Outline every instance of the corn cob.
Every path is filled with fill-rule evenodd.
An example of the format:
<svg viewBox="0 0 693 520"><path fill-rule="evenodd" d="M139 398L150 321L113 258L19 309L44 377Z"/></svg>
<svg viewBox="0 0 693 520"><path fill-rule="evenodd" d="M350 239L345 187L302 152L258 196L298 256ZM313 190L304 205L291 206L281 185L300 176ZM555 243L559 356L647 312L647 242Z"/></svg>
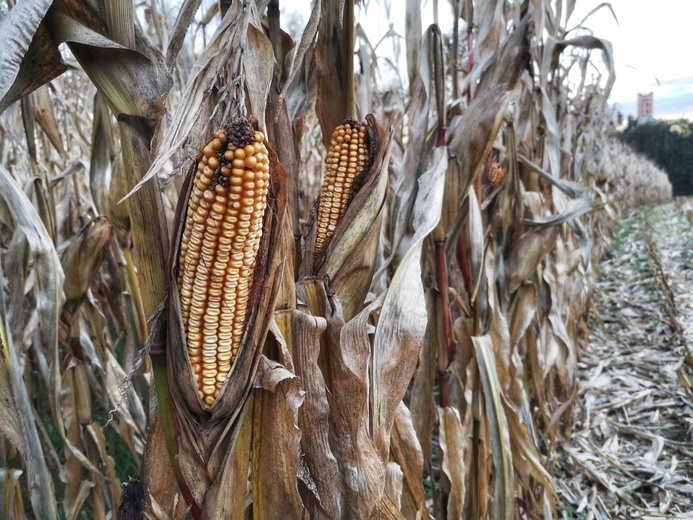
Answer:
<svg viewBox="0 0 693 520"><path fill-rule="evenodd" d="M490 150L485 160L482 180L484 187L494 190L501 186L504 181L507 174L507 169L503 168L497 160L495 159L493 150Z"/></svg>
<svg viewBox="0 0 693 520"><path fill-rule="evenodd" d="M496 161L492 161L489 174L490 182L492 189L498 188L504 182L507 171Z"/></svg>
<svg viewBox="0 0 693 520"><path fill-rule="evenodd" d="M334 130L331 140L326 162L326 170L320 194L317 212L317 229L314 252L316 258L321 257L334 233L337 225L343 216L354 191L354 182L363 171L370 166L371 159L368 147L366 126L348 118Z"/></svg>
<svg viewBox="0 0 693 520"><path fill-rule="evenodd" d="M261 234L269 183L269 160L263 134L254 130L245 119L237 119L224 129L216 132L213 139L204 147L189 197L179 255L177 280L180 291L181 311L188 353L197 383L200 397L208 407L213 403L230 370L239 348L243 334Z"/></svg>

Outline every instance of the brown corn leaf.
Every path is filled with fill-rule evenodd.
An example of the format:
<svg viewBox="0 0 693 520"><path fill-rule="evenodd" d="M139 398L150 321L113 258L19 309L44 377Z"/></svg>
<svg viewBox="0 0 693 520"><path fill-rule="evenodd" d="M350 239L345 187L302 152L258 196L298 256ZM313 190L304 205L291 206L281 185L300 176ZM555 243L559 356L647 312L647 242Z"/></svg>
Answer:
<svg viewBox="0 0 693 520"><path fill-rule="evenodd" d="M66 300L62 310L63 315L61 319L71 321L73 315L85 296L95 276L101 267L108 249L113 239L113 229L109 220L104 217L97 217L85 226L71 239L61 256L61 261L65 275L64 290Z"/></svg>
<svg viewBox="0 0 693 520"><path fill-rule="evenodd" d="M454 119L450 126L448 148L451 157L446 178L445 195L441 223L446 233L456 236L464 220L464 216L460 210L462 200L466 195L487 156L500 127L508 102L503 86L499 85L481 93L473 99L470 105L462 115Z"/></svg>
<svg viewBox="0 0 693 520"><path fill-rule="evenodd" d="M527 231L523 234L509 252L505 264L507 290L511 293L518 289L521 283L529 279L534 275L539 264L553 248L559 233L559 228L555 226L544 228Z"/></svg>
<svg viewBox="0 0 693 520"><path fill-rule="evenodd" d="M401 509L401 500L403 485L403 473L401 467L396 463L392 461L387 462L385 485L385 494L394 505L398 513Z"/></svg>
<svg viewBox="0 0 693 520"><path fill-rule="evenodd" d="M380 503L369 519L370 520L404 520L404 518L400 512L398 507L388 494L383 494Z"/></svg>
<svg viewBox="0 0 693 520"><path fill-rule="evenodd" d="M513 466L512 455L510 447L510 433L502 402L502 389L497 375L496 364L494 357L494 346L489 335L480 337L472 337L482 383L485 406L485 415L489 425L490 445L494 467L494 479L493 506L496 518L513 519L515 515Z"/></svg>
<svg viewBox="0 0 693 520"><path fill-rule="evenodd" d="M393 458L402 474L403 485L399 492L401 496L401 501L394 500L395 496L389 491L387 492L406 517L412 517L429 518L428 509L426 505L426 495L423 485L423 456L421 446L418 441L412 421L412 414L403 402L400 402L395 418L395 422L392 433L391 452ZM391 471L388 463L388 473Z"/></svg>
<svg viewBox="0 0 693 520"><path fill-rule="evenodd" d="M418 0L407 0L405 14L406 48L407 66L410 90L413 98L413 89L419 73L420 58L420 54L423 41L422 35L421 14L421 2Z"/></svg>
<svg viewBox="0 0 693 520"><path fill-rule="evenodd" d="M421 274L421 254L424 240L435 228L439 221L443 196L444 174L447 167L447 156L444 148L436 148L433 153L432 167L421 176L416 200L414 206L413 225L415 232L408 250L396 270L384 299L374 339L371 383L372 428L374 441L383 460L388 460L389 438L397 407L408 386L416 366L426 327L427 317Z"/></svg>
<svg viewBox="0 0 693 520"><path fill-rule="evenodd" d="M300 444L301 432L298 427L298 410L304 400L304 394L295 375L278 363L263 357L258 370L254 403L254 420L253 429L261 434L253 436L252 456L253 490L253 518L272 520L283 517L294 518L302 518L306 513L299 494L296 477L299 472ZM284 362L289 353L284 345L284 353L279 356Z"/></svg>
<svg viewBox="0 0 693 520"><path fill-rule="evenodd" d="M58 127L53 106L47 85L43 85L37 89L31 94L33 105L33 116L53 146L60 155L65 155L65 151L62 144L61 131Z"/></svg>
<svg viewBox="0 0 693 520"><path fill-rule="evenodd" d="M56 46L43 21L53 1L49 0L27 1L19 1L8 13L0 14L0 32L5 38L4 51L0 57L0 114L4 111L9 105L63 73L67 69Z"/></svg>
<svg viewBox="0 0 693 520"><path fill-rule="evenodd" d="M418 181L422 174L428 166L427 160L431 149L435 143L429 128L429 115L431 104L432 65L429 60L434 38L433 34L434 30L430 29L426 31L423 43L423 48L420 54L416 78L410 85L411 96L408 109L410 119L409 133L411 137L408 141L401 163L401 170L399 174L399 179L390 213L390 222L392 241L391 249L392 253L385 263L380 267L376 277L386 270L392 262L397 262L400 254L400 245L405 239L410 231L411 222L414 205L419 187Z"/></svg>
<svg viewBox="0 0 693 520"><path fill-rule="evenodd" d="M467 477L467 469L464 462L468 436L463 430L459 412L453 407L438 408L439 431L439 440L442 453L442 469L450 483L450 490L448 494L447 513L447 518L464 518L465 500L466 493L465 484Z"/></svg>
<svg viewBox="0 0 693 520"><path fill-rule="evenodd" d="M476 195L476 191L472 185L468 192L468 220L467 239L469 244L470 256L470 264L472 277L471 296L470 294L471 301L476 301L483 274L485 242L483 224L480 205Z"/></svg>
<svg viewBox="0 0 693 520"><path fill-rule="evenodd" d="M314 316L323 316L327 321L327 328L323 337L323 350L325 358L321 365L327 388L330 418L330 446L339 466L342 481L339 495L343 518L367 518L372 514L383 494L385 474L385 463L376 450L372 437L368 398L368 370L371 351L367 320L381 307L382 299L377 299L345 324L339 299L329 295L324 282L318 279L305 279L297 285L297 291L301 300L305 302Z"/></svg>
<svg viewBox="0 0 693 520"><path fill-rule="evenodd" d="M64 276L60 262L52 241L30 201L6 169L0 165L0 193L11 213L17 226L25 236L30 247L36 275L36 284L37 312L42 324L41 333L43 351L50 355L52 377L49 392L53 416L62 432L60 420L59 391L60 386L58 346L59 312L64 296L62 289ZM51 519L57 517L56 505L53 482L47 469L33 418L33 414L23 379L19 370L11 370L14 394L26 444L28 450L24 455L28 476L33 487L40 492L30 494L32 507L38 517ZM17 363L11 341L3 328L2 347L5 361L12 367ZM5 324L4 298L2 298L2 319Z"/></svg>
<svg viewBox="0 0 693 520"><path fill-rule="evenodd" d="M301 441L302 462L306 465L309 472L309 483L307 474L303 480L308 492L302 492L303 502L311 518L340 518L342 506L339 499L341 483L338 464L330 445L329 407L325 382L318 365L318 358L320 354L320 338L326 327L325 318L312 316L298 310L277 312L276 319L292 355L296 376L300 378L301 388L305 393L302 406L298 409L298 423L302 432Z"/></svg>
<svg viewBox="0 0 693 520"><path fill-rule="evenodd" d="M410 406L413 425L422 451L424 463L428 466L431 460L431 439L436 420L434 388L436 379L437 355L440 348L438 344L440 336L439 327L439 320L429 320L427 326L423 343L419 356L417 368L413 378L410 400ZM436 307L440 301L433 289L427 289L425 293L426 308L429 316L439 316Z"/></svg>
<svg viewBox="0 0 693 520"><path fill-rule="evenodd" d="M330 138L333 129L348 117L354 115L349 113L348 100L349 96L347 85L352 84L354 51L353 42L349 37L350 31L344 26L353 22L353 15L348 17L347 12L354 5L347 2L335 2L328 0L316 0L321 2L321 11L318 26L318 32L317 43L315 48L317 73L319 80L317 87L316 112L322 131L322 139L325 149L329 148Z"/></svg>
<svg viewBox="0 0 693 520"><path fill-rule="evenodd" d="M609 73L605 90L604 100L608 98L615 79L615 72L613 58L613 48L612 43L607 40L588 35L583 35L571 39L563 40L557 40L552 37L548 37L544 46L541 62L541 77L544 84L548 78L549 72L558 70L559 64L559 59L562 52L569 46L573 46L586 49L600 49L603 54L603 59Z"/></svg>
<svg viewBox="0 0 693 520"><path fill-rule="evenodd" d="M111 116L106 102L101 94L97 92L94 96L93 113L93 122L91 136L91 148L89 156L89 185L95 205L100 214L108 215L108 206L109 192L107 182L111 176L111 163L115 154L115 134Z"/></svg>
<svg viewBox="0 0 693 520"><path fill-rule="evenodd" d="M217 516L221 518L230 518L246 509L246 500L248 492L247 485L251 459L251 449L253 425L253 399L252 394L246 404L240 420L241 425L234 442L230 443L229 450L225 455L217 477L207 490L202 507L202 516L210 518Z"/></svg>
<svg viewBox="0 0 693 520"><path fill-rule="evenodd" d="M529 326L534 320L537 310L537 292L536 285L531 283L525 283L520 286L513 300L513 303L509 313L511 317L510 326L510 347L514 349L517 345Z"/></svg>
<svg viewBox="0 0 693 520"><path fill-rule="evenodd" d="M134 48L128 48L105 36L107 32L105 24L88 4L80 3L75 5L65 6L58 4L47 19L47 26L53 38L59 42L67 42L75 56L93 83L104 96L115 115L119 118L124 115L142 118L148 125L155 124L165 111L164 101L172 82L159 53L146 38L137 30Z"/></svg>
<svg viewBox="0 0 693 520"><path fill-rule="evenodd" d="M531 67L530 40L532 36L530 22L530 17L528 13L520 22L518 26L514 27L512 32L502 45L501 49L493 56L493 60L488 69L484 70L476 90L478 92L483 92L497 85L503 85L506 90L512 90L523 71Z"/></svg>

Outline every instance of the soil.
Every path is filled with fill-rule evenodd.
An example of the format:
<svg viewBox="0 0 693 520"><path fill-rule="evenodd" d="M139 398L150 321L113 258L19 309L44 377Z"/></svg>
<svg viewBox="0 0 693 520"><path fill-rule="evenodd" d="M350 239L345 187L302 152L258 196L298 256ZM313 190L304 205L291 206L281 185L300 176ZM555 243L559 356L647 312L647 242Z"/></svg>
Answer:
<svg viewBox="0 0 693 520"><path fill-rule="evenodd" d="M610 249L600 266L600 277L594 296L594 307L591 318L589 347L580 360L580 389L574 411L574 428L571 440L559 453L559 515L563 518L593 519L622 518L693 518L693 198L660 206L636 208L624 216L616 229Z"/></svg>

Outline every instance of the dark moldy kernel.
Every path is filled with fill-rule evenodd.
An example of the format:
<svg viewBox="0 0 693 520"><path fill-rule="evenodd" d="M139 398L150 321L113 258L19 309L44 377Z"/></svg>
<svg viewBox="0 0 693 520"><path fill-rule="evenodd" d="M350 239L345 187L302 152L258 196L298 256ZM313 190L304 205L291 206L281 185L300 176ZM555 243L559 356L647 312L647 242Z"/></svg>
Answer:
<svg viewBox="0 0 693 520"><path fill-rule="evenodd" d="M249 122L243 118L238 118L223 129L229 139L235 146L240 147L253 143L255 139L255 131Z"/></svg>

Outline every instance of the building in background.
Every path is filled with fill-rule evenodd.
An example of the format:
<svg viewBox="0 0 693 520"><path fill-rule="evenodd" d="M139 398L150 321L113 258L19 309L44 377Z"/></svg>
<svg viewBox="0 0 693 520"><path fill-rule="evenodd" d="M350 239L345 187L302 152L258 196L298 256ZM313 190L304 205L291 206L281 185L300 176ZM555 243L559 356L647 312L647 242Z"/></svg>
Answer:
<svg viewBox="0 0 693 520"><path fill-rule="evenodd" d="M637 123L639 124L647 122L654 122L654 96L653 92L645 94L638 94L637 99Z"/></svg>

